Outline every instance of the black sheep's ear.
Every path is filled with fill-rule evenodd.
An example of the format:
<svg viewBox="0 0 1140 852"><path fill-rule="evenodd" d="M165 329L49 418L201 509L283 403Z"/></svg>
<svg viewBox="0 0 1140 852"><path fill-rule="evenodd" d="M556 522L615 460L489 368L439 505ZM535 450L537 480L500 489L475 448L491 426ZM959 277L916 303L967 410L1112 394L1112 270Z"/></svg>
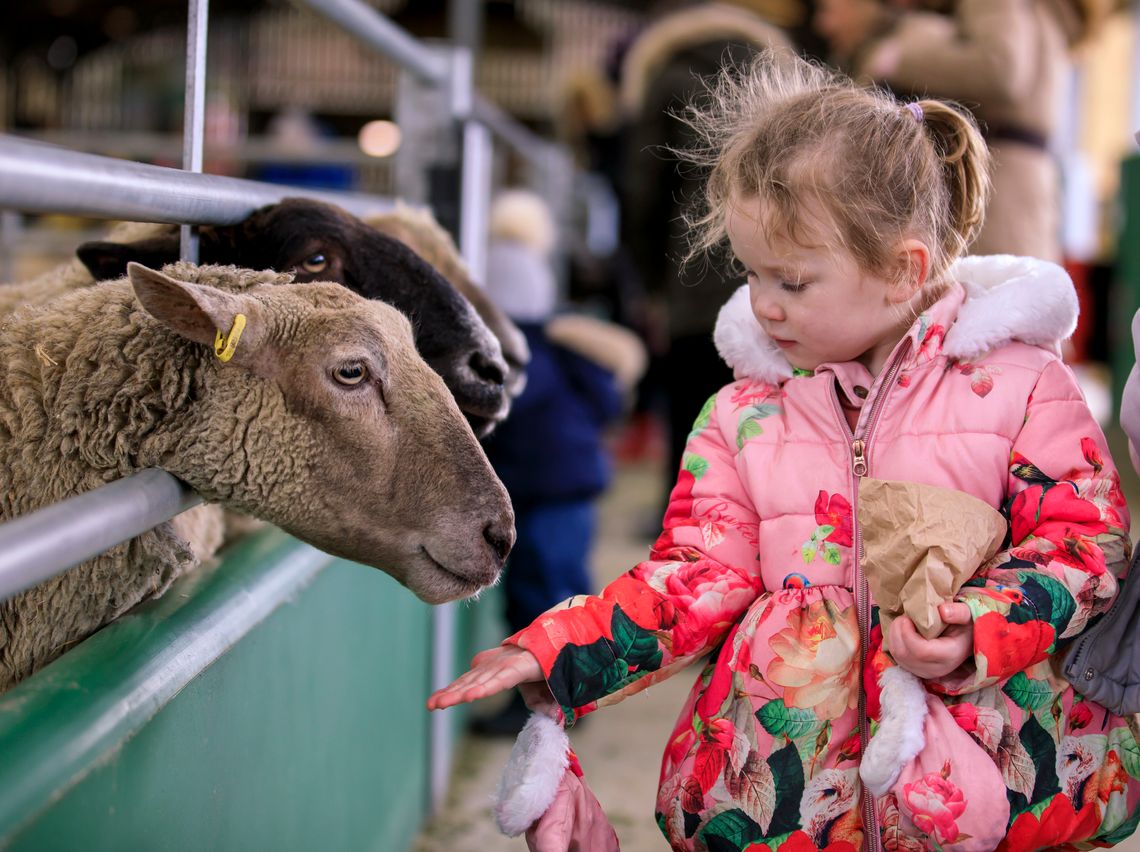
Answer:
<svg viewBox="0 0 1140 852"><path fill-rule="evenodd" d="M111 280L123 277L127 274L127 264L134 261L155 269L178 260L179 254L178 237L176 233L172 238L163 237L146 239L131 243L118 243L103 241L93 241L82 244L77 250L77 256L97 281Z"/></svg>

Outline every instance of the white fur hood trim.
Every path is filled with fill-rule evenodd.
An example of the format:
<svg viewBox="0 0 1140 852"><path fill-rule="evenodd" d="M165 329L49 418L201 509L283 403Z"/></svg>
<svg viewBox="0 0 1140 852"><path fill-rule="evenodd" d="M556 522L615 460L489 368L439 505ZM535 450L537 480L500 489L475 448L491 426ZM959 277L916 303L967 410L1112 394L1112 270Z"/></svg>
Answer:
<svg viewBox="0 0 1140 852"><path fill-rule="evenodd" d="M569 765L569 740L561 725L543 713L533 713L517 738L503 772L495 799L494 810L496 821L502 833L512 837L520 835L546 812L554 801L563 775Z"/></svg>
<svg viewBox="0 0 1140 852"><path fill-rule="evenodd" d="M1012 340L1052 348L1074 332L1079 310L1075 289L1067 272L1057 264L1032 258L1009 255L963 257L950 268L949 277L963 285L966 295L955 322L946 336L942 350L949 358L972 359ZM761 328L753 315L746 284L737 290L720 311L713 339L721 356L738 377L777 382L792 376L792 368L778 348Z"/></svg>

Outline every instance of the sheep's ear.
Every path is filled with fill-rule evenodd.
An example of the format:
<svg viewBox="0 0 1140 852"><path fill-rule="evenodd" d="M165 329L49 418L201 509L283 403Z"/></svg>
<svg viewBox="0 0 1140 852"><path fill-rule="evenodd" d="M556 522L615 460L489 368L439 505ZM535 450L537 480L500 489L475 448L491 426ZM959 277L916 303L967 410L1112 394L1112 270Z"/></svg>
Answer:
<svg viewBox="0 0 1140 852"><path fill-rule="evenodd" d="M241 340L242 347L247 351L255 345L258 334L256 311L256 303L244 296L193 283L181 281L132 261L127 267L127 273L139 301L147 312L180 336L198 343L214 345L220 332L224 339L235 327L235 319L240 314L245 317Z"/></svg>
<svg viewBox="0 0 1140 852"><path fill-rule="evenodd" d="M119 243L103 241L91 241L80 245L75 254L90 272L96 281L114 280L126 275L128 263L133 261L156 269L179 259L179 236L175 233L169 236L149 238L130 243Z"/></svg>

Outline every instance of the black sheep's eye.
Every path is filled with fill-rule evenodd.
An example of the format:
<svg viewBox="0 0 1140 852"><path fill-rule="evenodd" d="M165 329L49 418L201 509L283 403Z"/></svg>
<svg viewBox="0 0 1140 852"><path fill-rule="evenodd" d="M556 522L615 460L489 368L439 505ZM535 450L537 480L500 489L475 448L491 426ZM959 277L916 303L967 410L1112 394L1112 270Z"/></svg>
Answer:
<svg viewBox="0 0 1140 852"><path fill-rule="evenodd" d="M365 366L359 363L352 363L341 366L335 369L333 373L335 380L342 385L351 386L355 386L360 384L367 378L368 372Z"/></svg>
<svg viewBox="0 0 1140 852"><path fill-rule="evenodd" d="M311 273L319 273L325 270L328 265L327 257L322 253L316 253L302 262L301 266L304 271Z"/></svg>

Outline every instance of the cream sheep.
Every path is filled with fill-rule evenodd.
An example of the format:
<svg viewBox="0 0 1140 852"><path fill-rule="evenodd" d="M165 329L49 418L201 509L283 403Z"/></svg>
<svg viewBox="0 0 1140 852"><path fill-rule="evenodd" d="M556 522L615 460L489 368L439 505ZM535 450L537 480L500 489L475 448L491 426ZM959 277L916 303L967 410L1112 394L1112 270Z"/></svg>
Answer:
<svg viewBox="0 0 1140 852"><path fill-rule="evenodd" d="M513 540L513 518L507 496L444 384L416 352L409 323L398 311L332 283L290 284L289 275L175 263L162 274L132 263L128 279L63 294L50 305L23 307L0 322L0 519L20 515L146 467L159 466L185 481L206 499L269 521L329 553L381 568L431 604L468 596L495 580ZM156 596L196 562L188 546L165 524L0 605L0 688L6 688L142 600ZM229 334L239 313L248 318L231 361L221 361L211 348L217 334Z"/></svg>
<svg viewBox="0 0 1140 852"><path fill-rule="evenodd" d="M474 282L451 236L434 218L428 210L399 204L393 211L365 219L367 224L405 244L431 265L467 299L499 342L508 367L506 386L508 392L513 398L520 394L525 383L526 367L530 360L529 348L525 337L515 324L491 301L484 289Z"/></svg>
<svg viewBox="0 0 1140 852"><path fill-rule="evenodd" d="M376 230L339 207L311 199L289 198L257 210L236 225L199 228L200 262L290 272L297 281L337 281L360 295L393 305L411 319L418 350L426 362L441 375L477 434L486 434L508 414L511 396L503 385L509 368L503 357L499 341L469 303L444 277L402 242ZM43 303L61 290L124 276L127 262L135 261L156 269L179 258L179 234L176 225L132 225L116 229L108 240L85 243L76 252L89 273L82 272L74 263L39 279L36 289L20 286L21 297ZM0 287L0 314L7 298Z"/></svg>
<svg viewBox="0 0 1140 852"><path fill-rule="evenodd" d="M421 354L443 376L478 435L485 435L508 414L510 399L521 393L530 356L525 337L471 278L450 235L426 210L401 204L395 210L363 222L334 206L308 199L290 198L259 209L237 225L200 228L200 262L293 272L299 280L335 280L358 293L393 304L413 318ZM105 240L88 242L78 248L77 258L25 284L0 287L0 315L26 302L44 303L63 292L124 275L127 262L139 262L156 268L179 259L179 234L176 225L124 223L115 227ZM433 278L396 250L394 265L390 237L440 274ZM378 239L366 226L382 233ZM484 335L494 337L493 347Z"/></svg>

